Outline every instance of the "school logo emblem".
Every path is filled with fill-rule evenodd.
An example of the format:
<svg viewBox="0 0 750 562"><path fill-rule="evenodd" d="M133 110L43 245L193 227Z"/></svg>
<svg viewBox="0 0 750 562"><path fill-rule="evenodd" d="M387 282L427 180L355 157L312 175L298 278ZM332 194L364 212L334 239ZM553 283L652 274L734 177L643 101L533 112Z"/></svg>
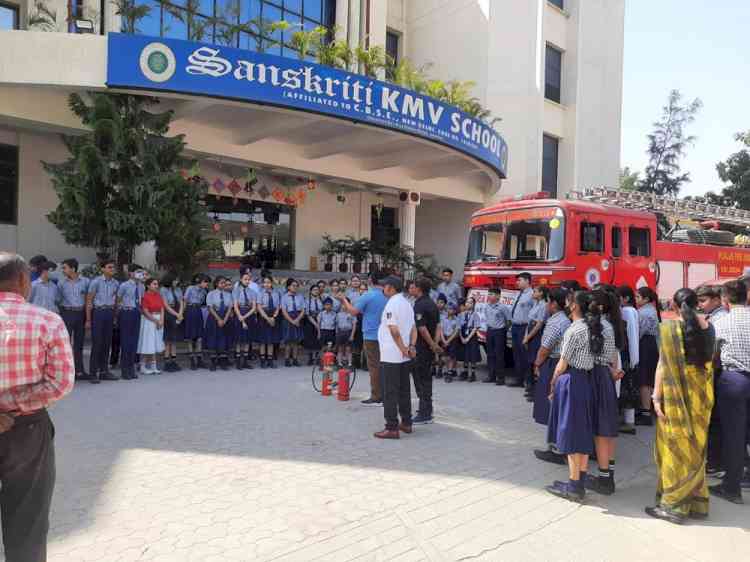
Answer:
<svg viewBox="0 0 750 562"><path fill-rule="evenodd" d="M172 50L161 42L150 43L142 50L139 61L141 70L145 77L154 82L161 83L167 81L174 75L176 68L176 59Z"/></svg>
<svg viewBox="0 0 750 562"><path fill-rule="evenodd" d="M586 283L589 288L592 288L601 282L601 278L599 271L595 268L591 268L586 272L585 277Z"/></svg>

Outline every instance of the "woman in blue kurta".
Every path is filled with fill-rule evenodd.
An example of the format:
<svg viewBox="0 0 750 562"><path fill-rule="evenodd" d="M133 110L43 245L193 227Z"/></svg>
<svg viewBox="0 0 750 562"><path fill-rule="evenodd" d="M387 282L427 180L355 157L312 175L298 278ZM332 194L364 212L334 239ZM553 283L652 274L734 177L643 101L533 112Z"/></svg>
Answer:
<svg viewBox="0 0 750 562"><path fill-rule="evenodd" d="M579 503L585 496L584 480L587 473L588 460L594 449L593 418L593 398L591 380L595 357L604 353L604 338L600 312L588 291L577 291L569 305L572 323L563 336L560 359L554 372L552 382L552 400L548 428L548 442L554 443L561 454L567 455L569 478L567 482L556 481L545 489L553 494Z"/></svg>
<svg viewBox="0 0 750 562"><path fill-rule="evenodd" d="M304 296L297 293L299 285L296 280L289 278L286 283L287 293L281 298L281 311L284 320L283 325L283 336L282 340L286 347L287 357L285 362L285 366L300 366L298 357L301 343L304 337L304 331L302 325L305 314L305 301Z"/></svg>
<svg viewBox="0 0 750 562"><path fill-rule="evenodd" d="M258 323L258 337L261 368L277 368L273 359L273 346L280 342L280 318L281 299L278 293L273 290L273 279L269 276L263 277L263 287L258 297L257 308L257 312L259 316Z"/></svg>

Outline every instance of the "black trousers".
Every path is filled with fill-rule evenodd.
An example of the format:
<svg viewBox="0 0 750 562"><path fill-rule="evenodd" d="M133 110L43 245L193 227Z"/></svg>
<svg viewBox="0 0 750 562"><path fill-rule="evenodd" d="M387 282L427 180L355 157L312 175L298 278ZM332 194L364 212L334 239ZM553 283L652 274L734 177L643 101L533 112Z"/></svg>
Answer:
<svg viewBox="0 0 750 562"><path fill-rule="evenodd" d="M94 309L92 312L92 324L91 328L92 340L92 346L90 358L90 367L89 374L93 376L108 371L108 361L112 342L114 318L114 313L112 309Z"/></svg>
<svg viewBox="0 0 750 562"><path fill-rule="evenodd" d="M389 363L381 362L381 370L383 374L384 390L384 407L385 427L390 430L398 430L399 422L399 417L404 424L411 425L411 390L409 377L411 362L397 363Z"/></svg>
<svg viewBox="0 0 750 562"><path fill-rule="evenodd" d="M523 345L523 341L526 331L527 325L514 324L511 328L512 343L515 375L519 382L531 383L535 380L528 361L526 348Z"/></svg>
<svg viewBox="0 0 750 562"><path fill-rule="evenodd" d="M505 358L505 352L507 333L506 329L487 329L486 346L487 360L490 379L498 380L504 378Z"/></svg>
<svg viewBox="0 0 750 562"><path fill-rule="evenodd" d="M0 434L0 481L2 485L0 496L0 508L2 520L2 531L6 562L45 562L47 553L47 537L49 526L49 515L55 480L54 427L45 409L32 415L16 417L14 426L7 432Z"/></svg>
<svg viewBox="0 0 750 562"><path fill-rule="evenodd" d="M75 369L75 374L82 374L85 370L83 364L83 349L85 334L85 310L66 310L62 309L61 315L71 340L71 346L73 350Z"/></svg>
<svg viewBox="0 0 750 562"><path fill-rule="evenodd" d="M740 481L743 475L746 451L748 419L748 410L750 406L750 374L734 371L723 371L716 384L717 399L721 415L722 443L722 453L723 467L726 471L723 481L723 487L727 492L735 494L741 493Z"/></svg>
<svg viewBox="0 0 750 562"><path fill-rule="evenodd" d="M412 366L412 374L415 388L419 401L418 413L427 416L432 416L433 410L432 400L433 380L431 370L434 356L432 352L424 350L419 350Z"/></svg>

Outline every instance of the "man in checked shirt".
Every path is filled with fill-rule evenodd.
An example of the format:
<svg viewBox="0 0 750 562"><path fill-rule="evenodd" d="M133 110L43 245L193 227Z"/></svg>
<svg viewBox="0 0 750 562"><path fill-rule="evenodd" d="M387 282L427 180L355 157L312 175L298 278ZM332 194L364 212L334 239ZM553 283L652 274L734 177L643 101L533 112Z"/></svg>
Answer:
<svg viewBox="0 0 750 562"><path fill-rule="evenodd" d="M74 383L74 361L69 339L64 323L58 315L26 302L31 285L29 268L21 256L0 251L0 481L2 488L0 503L4 547L7 562L45 562L50 505L55 481L54 428L45 408L70 392Z"/></svg>

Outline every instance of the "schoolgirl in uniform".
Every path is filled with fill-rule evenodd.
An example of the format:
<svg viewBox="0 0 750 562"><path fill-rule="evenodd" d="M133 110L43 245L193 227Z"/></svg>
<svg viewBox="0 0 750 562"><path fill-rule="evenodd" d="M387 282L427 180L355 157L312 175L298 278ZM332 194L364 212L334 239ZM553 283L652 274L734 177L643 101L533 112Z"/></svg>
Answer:
<svg viewBox="0 0 750 562"><path fill-rule="evenodd" d="M202 345L205 331L205 327L202 309L206 299L208 286L211 280L208 276L201 274L196 274L193 279L193 284L186 289L184 297L185 305L185 332L184 336L188 343L188 347L190 358L190 365L192 370L205 368L202 356Z"/></svg>
<svg viewBox="0 0 750 562"><path fill-rule="evenodd" d="M184 339L184 325L185 303L182 290L178 285L178 280L176 276L171 274L166 276L162 279L160 293L164 302L165 314L164 325L165 361L164 370L168 372L177 372L182 370L177 361L177 342Z"/></svg>
<svg viewBox="0 0 750 562"><path fill-rule="evenodd" d="M344 310L340 310L336 315L336 352L340 363L344 365L351 365L353 344L355 337L357 322L357 318Z"/></svg>
<svg viewBox="0 0 750 562"><path fill-rule="evenodd" d="M481 356L477 332L480 326L480 318L474 309L475 303L473 298L467 298L465 304L465 309L462 313L460 339L463 346L463 351L464 369L461 374L460 378L469 382L476 382L476 364L481 361Z"/></svg>
<svg viewBox="0 0 750 562"><path fill-rule="evenodd" d="M650 287L641 287L636 290L635 299L638 308L639 326L639 347L638 386L640 391L641 407L635 418L635 425L652 426L653 422L651 411L651 403L656 371L658 363L659 355L657 340L661 318L658 308L658 296Z"/></svg>
<svg viewBox="0 0 750 562"><path fill-rule="evenodd" d="M257 330L256 308L257 304L257 292L250 287L252 280L250 272L246 272L241 275L240 281L234 289L232 294L235 318L237 323L237 342L238 352L237 369L253 369L251 358L252 346Z"/></svg>
<svg viewBox="0 0 750 562"><path fill-rule="evenodd" d="M568 292L560 287L549 291L547 301L547 308L548 318L543 329L539 350L533 364L536 379L532 414L535 422L546 426L549 422L550 408L551 380L560 358L563 336L571 323L566 313ZM554 447L550 444L547 449L534 449L534 455L541 460L558 464L565 464L565 458L554 450Z"/></svg>
<svg viewBox="0 0 750 562"><path fill-rule="evenodd" d="M273 284L273 279L269 276L264 276L262 282L262 289L258 297L257 305L258 321L258 338L261 368L270 368L275 369L276 365L273 358L273 347L280 342L281 327L279 318L281 306L281 299L278 293L274 291Z"/></svg>
<svg viewBox="0 0 750 562"><path fill-rule="evenodd" d="M318 322L318 317L323 308L323 304L320 295L319 285L313 284L310 289L307 301L305 320L303 324L304 332L303 347L309 354L308 366L312 366L317 362L320 350L320 332Z"/></svg>
<svg viewBox="0 0 750 562"><path fill-rule="evenodd" d="M226 278L219 276L214 280L214 290L210 291L206 298L208 313L205 330L205 349L211 353L210 366L210 371L215 371L218 364L224 371L229 369L227 352L228 348L228 332L227 325L232 315L232 305L231 296L224 290L227 282Z"/></svg>
<svg viewBox="0 0 750 562"><path fill-rule="evenodd" d="M281 306L281 311L284 319L283 326L283 341L286 347L287 357L285 363L285 367L296 366L301 366L298 359L300 345L304 337L304 331L302 325L304 320L306 304L303 295L297 294L299 283L290 277L286 282L287 293L282 297Z"/></svg>
<svg viewBox="0 0 750 562"><path fill-rule="evenodd" d="M336 318L337 314L333 309L333 301L329 296L323 300L323 310L318 317L318 322L320 337L320 343L323 351L335 348L336 340Z"/></svg>
<svg viewBox="0 0 750 562"><path fill-rule="evenodd" d="M635 407L640 401L640 391L637 386L638 382L638 366L640 362L639 352L640 332L638 312L635 307L635 293L631 287L624 285L616 288L621 306L621 316L625 326L625 337L621 351L622 364L625 375L620 384L619 402L623 420L620 427L620 433L635 434Z"/></svg>
<svg viewBox="0 0 750 562"><path fill-rule="evenodd" d="M458 309L456 305L446 306L446 315L441 317L438 330L438 340L445 353L447 368L444 379L446 383L451 383L457 374L457 362L459 355L459 349L461 345L460 338L460 332L461 330L460 321L457 315ZM438 373L438 378L442 377L442 373Z"/></svg>
<svg viewBox="0 0 750 562"><path fill-rule="evenodd" d="M523 339L523 345L526 347L528 364L533 367L535 361L541 344L542 332L548 316L547 307L547 300L549 292L548 288L544 286L536 286L533 291L533 298L535 303L529 313L527 329L526 333ZM529 402L534 402L534 383L527 382L525 389L525 396Z"/></svg>
<svg viewBox="0 0 750 562"><path fill-rule="evenodd" d="M339 281L336 279L332 279L330 283L329 291L328 295L332 300L332 308L335 313L339 312L341 308L341 303L338 297L340 290L339 285Z"/></svg>
<svg viewBox="0 0 750 562"><path fill-rule="evenodd" d="M610 470L610 461L614 461L615 441L619 431L618 402L615 382L624 376L620 366L618 343L622 345L623 332L618 300L616 294L598 288L592 293L593 305L599 308L601 316L603 343L603 351L594 357L594 367L591 377L593 404L593 429L596 454L599 470L598 477L588 476L584 484L586 488L610 496L615 490L613 474Z"/></svg>
<svg viewBox="0 0 750 562"><path fill-rule="evenodd" d="M560 359L555 369L552 380L552 399L547 438L549 443L554 443L560 453L567 455L569 474L568 482L556 481L546 488L551 494L580 503L585 497L585 481L589 457L593 452L593 424L594 412L591 379L596 357L614 354L614 338L610 331L610 350L605 349L605 340L599 307L595 304L591 293L577 290L569 306L572 323L563 336Z"/></svg>

